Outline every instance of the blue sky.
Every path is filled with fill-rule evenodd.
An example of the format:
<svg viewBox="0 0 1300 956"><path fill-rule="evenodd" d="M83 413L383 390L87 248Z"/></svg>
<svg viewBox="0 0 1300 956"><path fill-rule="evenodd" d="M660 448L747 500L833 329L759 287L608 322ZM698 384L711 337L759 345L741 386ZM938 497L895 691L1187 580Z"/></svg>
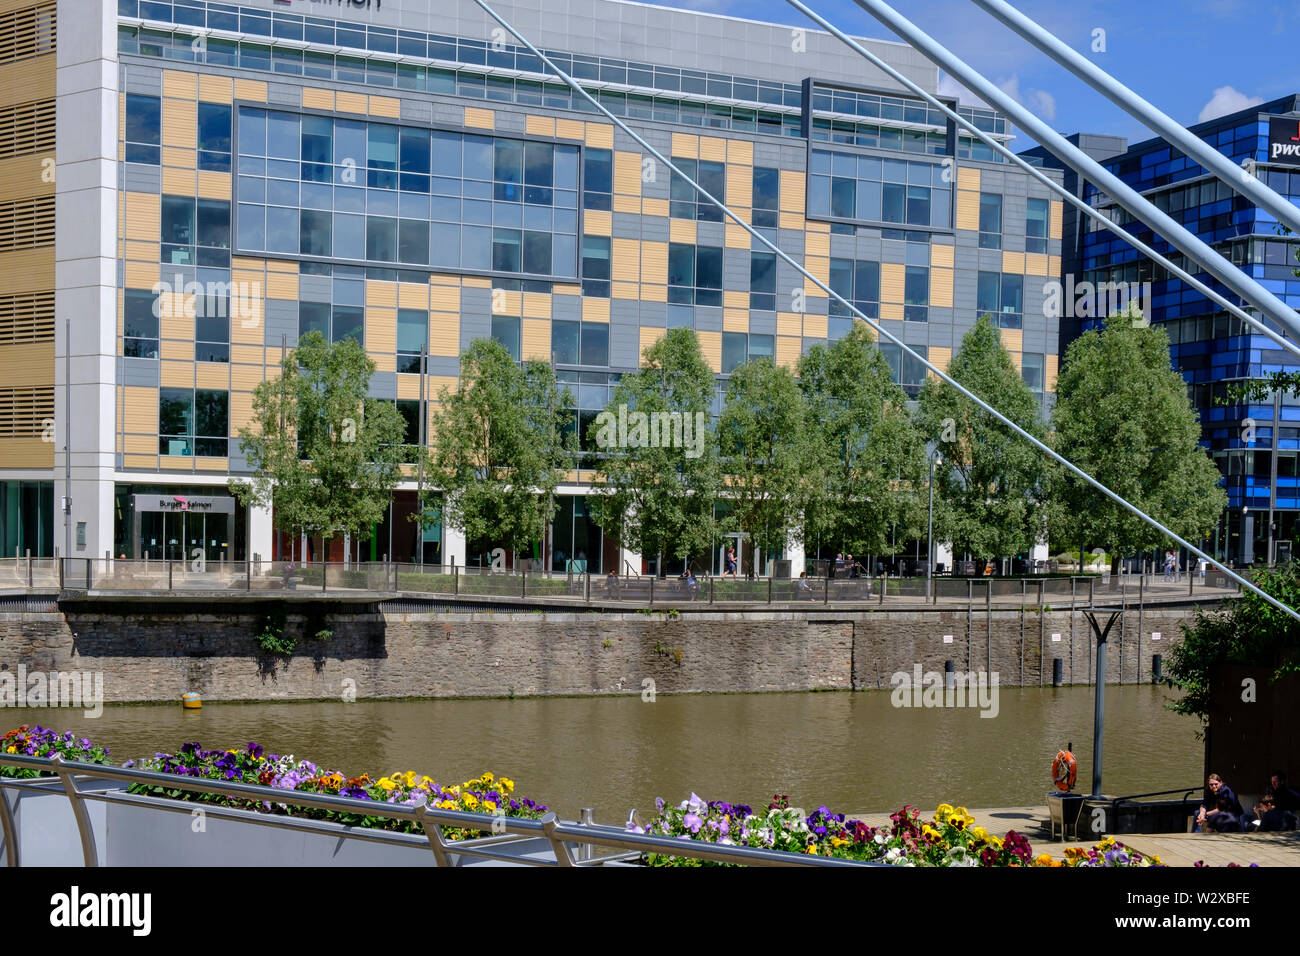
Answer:
<svg viewBox="0 0 1300 956"><path fill-rule="evenodd" d="M1292 0L1010 0L1018 8L1185 126L1300 91L1300 14ZM1144 127L967 0L898 0L893 7L1028 106L1060 133L1069 134L1080 130L1126 136L1134 143L1152 136ZM816 29L806 17L783 0L653 0L659 4ZM807 5L852 35L899 39L850 0L805 0ZM1105 30L1105 53L1092 52L1094 29ZM1011 146L1017 150L1035 145L1021 132Z"/></svg>

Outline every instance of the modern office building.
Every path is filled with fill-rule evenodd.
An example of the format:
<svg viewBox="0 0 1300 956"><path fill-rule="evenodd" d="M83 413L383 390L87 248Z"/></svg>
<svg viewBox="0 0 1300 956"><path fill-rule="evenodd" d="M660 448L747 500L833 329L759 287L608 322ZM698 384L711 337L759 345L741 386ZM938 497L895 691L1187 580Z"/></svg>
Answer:
<svg viewBox="0 0 1300 956"><path fill-rule="evenodd" d="M1300 514L1300 398L1280 393L1262 405L1230 401L1230 386L1277 371L1299 371L1300 361L1151 262L1118 237L1082 216L1067 217L1065 273L1077 283L1110 283L1140 290L1152 321L1168 331L1174 363L1183 375L1202 421L1203 442L1224 474L1229 505L1208 542L1216 557L1243 563L1285 559L1293 553ZM1159 137L1130 147L1122 138L1085 136L1075 140L1107 168L1288 304L1300 307L1300 241L1282 234L1276 219L1247 200ZM1292 95L1191 127L1191 131L1276 191L1300 203L1300 98ZM1234 302L1241 301L1088 182L1080 195L1111 219ZM1061 322L1062 353L1078 331L1096 326L1096 309L1090 315ZM1049 165L1056 162L1040 148L1029 152ZM1075 189L1079 178L1070 172L1066 183Z"/></svg>
<svg viewBox="0 0 1300 956"><path fill-rule="evenodd" d="M377 365L371 394L394 401L418 436L422 398L457 386L458 356L475 338L495 336L518 358L551 359L575 398L574 423L584 424L606 405L613 384L668 327L694 327L722 388L735 365L762 355L791 366L808 347L844 335L852 320L815 287L643 154L638 145L579 99L472 3L417 0L0 0L0 230L0 533L6 553L180 557L202 548L210 560L289 556L298 537L275 533L272 514L236 504L225 481L248 472L237 435L250 420L254 391L307 329L358 340ZM574 0L553 11L535 0L502 1L497 9L627 122L818 276L941 366L982 311L994 312L1025 379L1049 404L1056 376L1057 323L1043 316L1040 286L1060 272L1062 203L829 36L808 30L614 0ZM561 487L554 533L538 552L594 571L647 565L587 519L585 457ZM386 521L352 549L362 557L466 561L465 544L451 529L414 530L415 484L406 483ZM866 40L879 55L928 90L938 90L938 71L907 45ZM923 369L887 347L900 383L914 395ZM1009 141L1006 119L988 110L962 109L981 128Z"/></svg>

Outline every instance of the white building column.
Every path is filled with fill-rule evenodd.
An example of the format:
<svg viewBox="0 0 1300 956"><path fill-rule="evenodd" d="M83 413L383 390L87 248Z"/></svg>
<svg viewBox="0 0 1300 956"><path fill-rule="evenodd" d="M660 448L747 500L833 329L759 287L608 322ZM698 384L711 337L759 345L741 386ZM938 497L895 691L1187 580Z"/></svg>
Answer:
<svg viewBox="0 0 1300 956"><path fill-rule="evenodd" d="M619 554L619 567L613 570L621 577L630 573L640 574L642 569L642 555L638 552L625 548L620 547ZM632 572L627 571L628 566L632 568ZM611 569L606 569L607 574Z"/></svg>
<svg viewBox="0 0 1300 956"><path fill-rule="evenodd" d="M55 257L55 544L61 554L74 557L100 557L114 545L115 402L117 337L117 180L118 80L115 4L58 0L57 15ZM71 496L71 514L65 515L57 503L65 496Z"/></svg>
<svg viewBox="0 0 1300 956"><path fill-rule="evenodd" d="M943 543L936 541L934 544L934 565L933 570L937 570L937 565L942 564L946 572L951 573L953 570L953 560L952 547L951 543Z"/></svg>
<svg viewBox="0 0 1300 956"><path fill-rule="evenodd" d="M791 576L795 579L799 578L801 573L805 570L806 554L803 543L792 536L786 540L785 554L791 563Z"/></svg>
<svg viewBox="0 0 1300 956"><path fill-rule="evenodd" d="M255 556L264 562L270 562L273 558L273 550L274 532L270 508L262 508L251 504L246 510L247 538L247 555L249 560L254 560ZM286 554L283 560L289 560Z"/></svg>
<svg viewBox="0 0 1300 956"><path fill-rule="evenodd" d="M464 567L466 559L466 543L463 531L454 528L444 522L443 533L443 562L449 565L454 564L458 568Z"/></svg>

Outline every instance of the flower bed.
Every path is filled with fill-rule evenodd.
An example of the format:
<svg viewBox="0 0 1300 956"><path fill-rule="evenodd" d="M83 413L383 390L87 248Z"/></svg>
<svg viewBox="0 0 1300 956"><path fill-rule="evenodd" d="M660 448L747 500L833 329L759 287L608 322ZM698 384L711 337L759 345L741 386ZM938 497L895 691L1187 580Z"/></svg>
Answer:
<svg viewBox="0 0 1300 956"><path fill-rule="evenodd" d="M93 745L88 739L75 737L70 731L62 733L38 726L21 725L0 738L0 751L7 754L40 757L50 757L57 753L65 759L84 762L104 764L108 763L108 750ZM0 777L20 779L32 779L49 775L35 769L0 766Z"/></svg>
<svg viewBox="0 0 1300 956"><path fill-rule="evenodd" d="M788 798L779 793L763 813L755 813L750 806L705 800L695 795L673 808L657 798L658 816L643 827L629 824L635 832L674 837L678 839L755 847L904 866L1023 867L1035 866L1162 867L1159 857L1147 857L1109 837L1090 849L1069 849L1059 861L1048 853L1034 857L1028 838L1012 830L1000 839L978 826L965 808L941 804L930 821L922 822L917 809L907 806L890 816L891 824L874 828L859 820L849 820L823 806L807 815L789 806ZM699 866L730 865L659 854L646 854L643 861L652 866Z"/></svg>

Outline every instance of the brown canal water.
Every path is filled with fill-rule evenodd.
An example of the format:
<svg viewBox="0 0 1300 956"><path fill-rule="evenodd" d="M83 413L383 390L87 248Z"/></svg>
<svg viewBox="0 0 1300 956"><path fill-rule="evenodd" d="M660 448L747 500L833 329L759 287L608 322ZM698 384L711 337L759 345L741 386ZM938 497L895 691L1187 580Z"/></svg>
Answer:
<svg viewBox="0 0 1300 956"><path fill-rule="evenodd" d="M940 802L986 807L1043 805L1050 786L1050 759L1070 740L1079 759L1079 791L1090 792L1093 688L1001 688L997 717L981 718L979 710L895 708L888 691L664 696L645 703L638 694L621 697L363 702L206 703L200 712L184 712L180 705L107 705L98 719L72 709L0 709L0 733L22 723L36 723L86 736L110 748L115 763L198 741L206 748L235 748L256 740L270 752L291 753L352 775L414 769L442 783L458 782L488 770L515 779L519 795L532 797L571 819L581 807L593 807L600 822L621 823L632 806L651 811L658 795L675 804L691 795L764 806L778 791L806 809L824 804L841 813L893 810L908 803L930 811ZM1170 712L1168 689L1130 684L1107 687L1103 790L1112 796L1200 786L1203 750L1196 720Z"/></svg>

